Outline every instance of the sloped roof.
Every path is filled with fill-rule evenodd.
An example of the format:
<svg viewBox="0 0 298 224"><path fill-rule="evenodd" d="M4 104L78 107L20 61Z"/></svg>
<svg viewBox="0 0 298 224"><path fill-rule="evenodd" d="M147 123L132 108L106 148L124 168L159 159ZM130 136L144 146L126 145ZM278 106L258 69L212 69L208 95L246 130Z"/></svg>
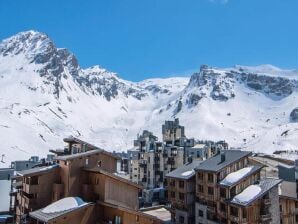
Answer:
<svg viewBox="0 0 298 224"><path fill-rule="evenodd" d="M242 206L248 206L263 196L274 187L282 182L282 180L281 179L273 178L266 178L261 180L260 179L260 183L255 185L251 185L245 189L244 190L244 191L237 195L229 202L232 204ZM250 189L252 189L252 186L255 186L255 188L259 188L261 190L258 192L251 192ZM243 196L245 195L242 195L247 193L251 193L253 195L247 195L247 200L241 200L241 198L245 198ZM246 189L247 191L246 193L245 191Z"/></svg>
<svg viewBox="0 0 298 224"><path fill-rule="evenodd" d="M106 171L102 169L97 167L92 167L94 168L85 168L82 170L89 172L99 173L110 177L119 181L135 187L140 189L144 189L143 188L142 186L131 181L114 174Z"/></svg>
<svg viewBox="0 0 298 224"><path fill-rule="evenodd" d="M230 150L223 150L220 152L225 154L225 160L223 161L221 161L221 154L218 154L206 160L196 167L196 170L200 170L207 171L215 172L219 171L225 167L239 160L244 157L249 156L252 154L250 151Z"/></svg>
<svg viewBox="0 0 298 224"><path fill-rule="evenodd" d="M51 204L46 207L29 213L30 216L35 219L40 220L38 221L48 222L51 220L72 212L77 211L83 208L93 205L92 203L88 203L84 202L81 198L77 197L70 197L68 198L64 198Z"/></svg>
<svg viewBox="0 0 298 224"><path fill-rule="evenodd" d="M189 179L195 175L194 169L204 161L196 160L195 160L191 163L189 163L182 166L168 173L166 176L167 177L180 179L184 179L185 180Z"/></svg>
<svg viewBox="0 0 298 224"><path fill-rule="evenodd" d="M45 173L53 171L54 169L58 169L59 167L59 165L58 164L54 164L50 166L35 167L35 168L19 171L17 171L17 175L22 176L31 176L43 173Z"/></svg>
<svg viewBox="0 0 298 224"><path fill-rule="evenodd" d="M255 173L264 167L263 165L252 165L254 166L246 167L236 171L229 174L221 181L220 181L219 185L226 186L233 186L240 182L242 180L251 175Z"/></svg>

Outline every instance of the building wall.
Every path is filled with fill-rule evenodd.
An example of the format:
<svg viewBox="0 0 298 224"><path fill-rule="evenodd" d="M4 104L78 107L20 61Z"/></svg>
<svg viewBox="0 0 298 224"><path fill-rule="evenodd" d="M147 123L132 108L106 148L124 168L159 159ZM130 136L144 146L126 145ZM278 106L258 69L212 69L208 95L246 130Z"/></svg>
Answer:
<svg viewBox="0 0 298 224"><path fill-rule="evenodd" d="M135 210L137 210L139 206L138 205L138 194L139 190L135 187L119 181L105 175L98 173L89 173L89 183L93 185L92 189L97 196L97 200L108 203L119 205L123 207Z"/></svg>
<svg viewBox="0 0 298 224"><path fill-rule="evenodd" d="M76 224L87 224L96 223L96 219L94 211L96 206L92 205L85 208L81 209L77 211L74 211L58 218L52 220L47 224L63 224L67 223Z"/></svg>
<svg viewBox="0 0 298 224"><path fill-rule="evenodd" d="M294 224L298 222L298 218L296 221L296 214L298 214L298 201L292 198L286 197L280 197L280 207L281 213L280 211L281 216L282 224Z"/></svg>
<svg viewBox="0 0 298 224"><path fill-rule="evenodd" d="M112 173L116 172L117 166L117 161L114 157L99 152L99 153L91 155L79 157L71 160L65 161L58 161L61 166L61 181L64 186L64 191L65 197L77 196L82 197L82 193L81 188L85 181L85 176L83 175L82 168L87 167L93 168L94 167L100 167L102 169Z"/></svg>
<svg viewBox="0 0 298 224"><path fill-rule="evenodd" d="M109 223L109 221L115 222L115 216L120 217L121 223L126 224L160 224L163 222L159 220L157 220L153 217L148 216L143 214L140 212L138 212L126 210L125 211L121 209L114 207L99 205L100 209L99 207L100 214L102 217L103 223Z"/></svg>

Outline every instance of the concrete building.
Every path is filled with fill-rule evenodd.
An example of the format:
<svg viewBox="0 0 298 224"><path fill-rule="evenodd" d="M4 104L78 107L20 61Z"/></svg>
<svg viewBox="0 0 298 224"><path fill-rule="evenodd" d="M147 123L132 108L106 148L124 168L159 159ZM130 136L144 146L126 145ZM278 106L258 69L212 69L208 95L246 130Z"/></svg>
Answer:
<svg viewBox="0 0 298 224"><path fill-rule="evenodd" d="M219 145L214 144L210 142L204 142L207 144L195 144L195 140L186 138L184 127L179 124L179 120L175 119L174 121L166 121L162 126L162 142L158 141L158 138L152 133L146 130L140 135L137 138L134 142L134 147L132 150L128 150L129 164L130 180L143 186L144 187L143 196L144 204L157 203L164 203L167 195L166 187L167 185L166 175L186 163L193 160L203 160L217 153L220 149Z"/></svg>
<svg viewBox="0 0 298 224"><path fill-rule="evenodd" d="M37 167L27 170L17 172L15 179L15 185L17 189L15 205L15 211L16 223L75 223L141 223L166 223L157 217L144 213L139 210L138 196L142 186L138 185L116 175L117 162L120 158L95 146L74 137L64 139L66 146L63 154L59 149L52 165Z"/></svg>

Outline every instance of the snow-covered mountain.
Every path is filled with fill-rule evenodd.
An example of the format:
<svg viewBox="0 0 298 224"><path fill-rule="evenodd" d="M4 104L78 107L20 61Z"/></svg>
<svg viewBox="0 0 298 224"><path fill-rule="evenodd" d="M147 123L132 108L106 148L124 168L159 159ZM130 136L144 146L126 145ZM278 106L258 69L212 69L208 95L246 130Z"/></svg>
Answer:
<svg viewBox="0 0 298 224"><path fill-rule="evenodd" d="M298 71L292 70L282 70L270 65L266 65L254 67L238 66L223 69L201 66L200 70L189 78L183 78L151 79L140 82L132 82L121 79L117 74L110 72L99 66L95 66L85 69L81 68L74 54L66 49L57 48L47 35L34 31L27 31L16 35L0 42L0 131L1 151L4 155L5 167L11 160L28 158L32 155L44 156L50 148L61 148L62 138L69 135L77 136L109 150L124 150L130 148L136 135L144 129L148 129L161 136L161 125L164 121L178 117L181 123L186 126L186 136L201 139L219 140L224 139L232 146L254 151L271 153L277 150L298 150L298 108L298 93Z"/></svg>

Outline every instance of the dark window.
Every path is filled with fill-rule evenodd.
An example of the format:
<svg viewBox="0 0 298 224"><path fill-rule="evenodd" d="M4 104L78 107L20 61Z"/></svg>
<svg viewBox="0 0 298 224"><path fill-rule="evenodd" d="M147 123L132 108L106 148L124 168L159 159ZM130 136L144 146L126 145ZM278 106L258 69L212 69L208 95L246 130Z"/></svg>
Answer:
<svg viewBox="0 0 298 224"><path fill-rule="evenodd" d="M203 187L203 185L198 185L198 192L203 193L204 192Z"/></svg>
<svg viewBox="0 0 298 224"><path fill-rule="evenodd" d="M242 216L245 220L247 217L247 212L245 208L242 208Z"/></svg>
<svg viewBox="0 0 298 224"><path fill-rule="evenodd" d="M173 191L171 191L170 196L171 194L171 198L175 198L175 192Z"/></svg>
<svg viewBox="0 0 298 224"><path fill-rule="evenodd" d="M220 209L222 212L226 212L226 205L224 203L220 203Z"/></svg>
<svg viewBox="0 0 298 224"><path fill-rule="evenodd" d="M184 216L179 216L179 222L180 224L184 224Z"/></svg>
<svg viewBox="0 0 298 224"><path fill-rule="evenodd" d="M204 212L202 210L198 210L198 213L199 217L203 217L204 216Z"/></svg>
<svg viewBox="0 0 298 224"><path fill-rule="evenodd" d="M170 182L170 186L176 187L175 186L175 180L171 180Z"/></svg>
<svg viewBox="0 0 298 224"><path fill-rule="evenodd" d="M233 198L236 194L236 187L232 187L230 191L230 197Z"/></svg>
<svg viewBox="0 0 298 224"><path fill-rule="evenodd" d="M38 176L32 176L30 179L30 184L33 185L38 185Z"/></svg>
<svg viewBox="0 0 298 224"><path fill-rule="evenodd" d="M203 173L200 172L199 171L197 176L199 180L203 180Z"/></svg>
<svg viewBox="0 0 298 224"><path fill-rule="evenodd" d="M184 181L179 181L179 188L184 188Z"/></svg>
<svg viewBox="0 0 298 224"><path fill-rule="evenodd" d="M208 187L208 194L213 196L214 195L214 191L213 187Z"/></svg>
<svg viewBox="0 0 298 224"><path fill-rule="evenodd" d="M214 178L213 174L208 174L208 182L214 183L212 182L214 182Z"/></svg>
<svg viewBox="0 0 298 224"><path fill-rule="evenodd" d="M233 217L238 217L238 208L231 206L230 209L230 215L235 216Z"/></svg>
<svg viewBox="0 0 298 224"><path fill-rule="evenodd" d="M226 189L224 188L220 188L220 197L222 198L226 198Z"/></svg>
<svg viewBox="0 0 298 224"><path fill-rule="evenodd" d="M179 198L180 200L184 200L184 194L183 193L179 193Z"/></svg>

